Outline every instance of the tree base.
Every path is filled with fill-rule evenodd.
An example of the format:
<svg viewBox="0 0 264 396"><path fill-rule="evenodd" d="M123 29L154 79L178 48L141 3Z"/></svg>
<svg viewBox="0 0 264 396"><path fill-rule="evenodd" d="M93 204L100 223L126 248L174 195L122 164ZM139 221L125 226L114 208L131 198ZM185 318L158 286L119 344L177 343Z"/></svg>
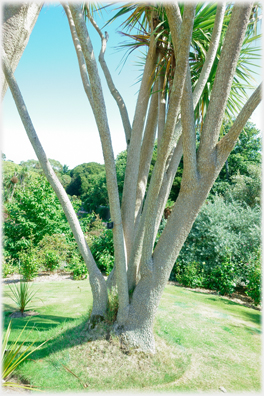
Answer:
<svg viewBox="0 0 264 396"><path fill-rule="evenodd" d="M90 324L90 328L93 329L94 329L97 324L103 321L104 321L104 317L100 315L92 315L89 320Z"/></svg>

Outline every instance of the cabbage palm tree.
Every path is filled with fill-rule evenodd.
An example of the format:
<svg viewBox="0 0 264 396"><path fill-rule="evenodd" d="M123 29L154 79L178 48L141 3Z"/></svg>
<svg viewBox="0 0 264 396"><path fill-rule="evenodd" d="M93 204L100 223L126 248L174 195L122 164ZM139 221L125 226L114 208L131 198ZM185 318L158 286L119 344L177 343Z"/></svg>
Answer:
<svg viewBox="0 0 264 396"><path fill-rule="evenodd" d="M217 6L214 19L208 16L195 27L194 19L205 9L199 5L188 4L183 7L174 2L162 8L149 5L139 12L143 19L139 21L149 36L148 51L132 124L130 125L123 99L115 86L104 57L108 37L102 33L89 12L88 17L101 39L101 50L99 61L109 88L118 105L128 145L125 177L121 208L120 204L115 163L103 91L91 39L83 15L83 7L77 4L63 4L69 23L84 88L96 121L101 141L105 163L107 185L113 229L115 267L106 281L96 264L69 199L55 174L40 142L7 58L3 51L3 69L23 124L45 174L60 201L88 269L93 296L92 323L106 316L108 289L117 284L119 306L115 330L128 344L152 352L156 351L153 333L154 320L158 305L172 268L198 214L200 209L234 145L244 125L261 100L261 85L257 88L241 110L228 133L219 142L219 135L231 86L252 11L252 4L237 4L227 10L232 16L225 15L226 8L221 2ZM194 111L210 75L223 29L225 37L200 140L198 151ZM202 27L210 43L205 60L194 90L191 72L190 52L194 52L193 39ZM177 168L183 154L183 174L180 192L158 243L154 244L158 227ZM157 159L152 174L150 184L146 195L146 186L157 128L158 132ZM167 17L168 24L168 38L159 31ZM164 75L159 78L158 65L162 65ZM206 31L203 25L210 24L214 29ZM166 63L161 60L167 58L167 52L171 60Z"/></svg>

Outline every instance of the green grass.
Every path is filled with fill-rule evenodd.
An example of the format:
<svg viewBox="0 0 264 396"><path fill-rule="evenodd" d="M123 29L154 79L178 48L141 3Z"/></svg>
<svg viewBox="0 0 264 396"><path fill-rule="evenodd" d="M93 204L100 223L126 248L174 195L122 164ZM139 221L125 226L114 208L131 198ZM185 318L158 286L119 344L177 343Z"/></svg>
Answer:
<svg viewBox="0 0 264 396"><path fill-rule="evenodd" d="M31 355L31 359L22 364L17 373L21 378L40 389L48 391L86 391L120 389L168 391L218 391L221 385L228 391L260 391L261 365L261 312L248 308L216 295L200 293L171 285L166 286L157 314L155 329L157 352L155 356L121 350L117 339L110 335L110 341L103 340L107 326L102 323L94 331L87 328L87 313L92 301L90 286L87 280L71 282L67 281L33 284L33 289L39 289L36 300L33 300L29 309L33 309L40 314L29 318L17 318L12 320L12 332L10 339L14 341L27 321L27 345L39 334L38 343L52 337L41 349ZM8 314L16 309L8 294L8 286L3 286L4 324L6 330L9 322ZM28 335L32 327L32 333Z"/></svg>

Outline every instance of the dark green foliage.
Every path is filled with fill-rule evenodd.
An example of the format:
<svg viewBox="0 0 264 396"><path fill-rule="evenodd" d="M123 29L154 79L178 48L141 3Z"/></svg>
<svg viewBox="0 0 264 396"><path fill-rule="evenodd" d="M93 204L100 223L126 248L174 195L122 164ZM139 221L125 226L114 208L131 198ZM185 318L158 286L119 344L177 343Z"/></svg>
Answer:
<svg viewBox="0 0 264 396"><path fill-rule="evenodd" d="M254 301L255 305L258 305L261 301L261 266L260 249L259 249L249 262L248 265L248 277L247 275L248 280L246 294L251 297Z"/></svg>
<svg viewBox="0 0 264 396"><path fill-rule="evenodd" d="M63 175L59 176L59 179L64 188L66 189L67 187L71 182L71 178L70 176L66 174L61 174Z"/></svg>
<svg viewBox="0 0 264 396"><path fill-rule="evenodd" d="M258 205L251 208L236 201L229 202L225 202L223 197L216 196L213 201L207 201L202 208L187 238L175 264L170 276L170 280L177 280L182 284L189 287L203 287L219 291L220 294L232 294L237 286L242 285L246 288L246 292L253 300L257 305L260 301L260 277L261 277L259 252L260 244L260 209ZM159 231L162 231L162 226Z"/></svg>
<svg viewBox="0 0 264 396"><path fill-rule="evenodd" d="M226 294L231 295L234 291L237 284L237 279L235 267L233 263L229 261L226 261L211 269L207 275L206 273L206 277L203 283L204 287L215 290L219 291L222 296Z"/></svg>
<svg viewBox="0 0 264 396"><path fill-rule="evenodd" d="M66 187L66 192L71 195L75 195L80 197L83 194L87 193L92 186L93 186L93 182L94 178L104 170L104 166L94 162L89 163L85 163L81 165L76 166L72 171L71 169L70 175L72 179L71 183Z"/></svg>
<svg viewBox="0 0 264 396"><path fill-rule="evenodd" d="M243 130L240 135L235 147L230 154L226 164L222 169L213 186L210 195L220 194L225 195L230 187L232 187L237 181L236 176L239 175L248 177L252 177L252 165L256 166L261 164L261 141L260 132L253 123L247 122ZM226 121L223 125L222 130L223 128L222 134L225 135L229 130L232 125L230 121Z"/></svg>
<svg viewBox="0 0 264 396"><path fill-rule="evenodd" d="M178 282L185 286L193 288L199 287L203 287L203 280L204 282L203 274L203 270L202 266L198 263L194 262L189 263L186 265L181 265L183 264L177 262L173 269L173 271L172 275L175 280L176 278Z"/></svg>
<svg viewBox="0 0 264 396"><path fill-rule="evenodd" d="M100 235L94 237L90 248L94 258L100 270L108 275L111 271L114 265L114 253L113 238L113 234L112 230L106 230Z"/></svg>
<svg viewBox="0 0 264 396"><path fill-rule="evenodd" d="M93 232L97 230L101 231L104 230L105 226L102 223L102 221L98 214L97 214L93 212L87 214L79 220L80 222L81 227L84 233L88 233L93 236ZM98 232L95 232L94 235L98 235Z"/></svg>

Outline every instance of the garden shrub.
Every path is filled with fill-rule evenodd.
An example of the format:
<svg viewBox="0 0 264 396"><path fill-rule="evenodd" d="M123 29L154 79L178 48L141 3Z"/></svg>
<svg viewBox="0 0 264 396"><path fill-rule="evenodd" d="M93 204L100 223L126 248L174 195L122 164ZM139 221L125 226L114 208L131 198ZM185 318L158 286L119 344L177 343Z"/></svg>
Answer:
<svg viewBox="0 0 264 396"><path fill-rule="evenodd" d="M222 295L226 294L231 295L234 291L237 284L236 278L236 274L234 264L230 261L226 261L215 267L211 269L211 270L207 275L204 280L204 287L209 289L216 290Z"/></svg>
<svg viewBox="0 0 264 396"><path fill-rule="evenodd" d="M76 247L76 241L71 241L69 237L66 238L65 234L54 234L52 235L45 235L43 239L39 242L38 247L38 256L41 264L44 269L48 271L53 271L61 268L61 263L68 261Z"/></svg>
<svg viewBox="0 0 264 396"><path fill-rule="evenodd" d="M5 278L9 275L11 275L18 271L17 265L16 267L14 264L14 260L11 258L7 256L8 257L3 257L2 264L2 277Z"/></svg>
<svg viewBox="0 0 264 396"><path fill-rule="evenodd" d="M87 214L79 220L80 222L81 227L83 231L86 235L100 235L100 233L106 228L103 224L102 220L99 215L94 212L92 212Z"/></svg>
<svg viewBox="0 0 264 396"><path fill-rule="evenodd" d="M67 265L67 269L72 272L73 278L74 280L78 280L87 278L87 274L88 274L87 268L84 262L84 261L80 255L74 254L73 254L68 264Z"/></svg>
<svg viewBox="0 0 264 396"><path fill-rule="evenodd" d="M177 262L175 266L174 279L177 279L178 282L185 286L193 288L200 287L204 286L203 285L204 278L203 277L203 270L199 267L201 267L199 263L194 262L190 263L187 265L182 266L180 262Z"/></svg>
<svg viewBox="0 0 264 396"><path fill-rule="evenodd" d="M70 234L70 228L58 199L52 188L44 177L38 176L37 178L31 179L27 182L25 189L17 189L15 198L10 202L5 203L5 208L7 216L3 224L3 247L6 254L18 260L18 254L23 250L28 249L31 243L35 246L43 239L45 235L60 234Z"/></svg>
<svg viewBox="0 0 264 396"><path fill-rule="evenodd" d="M50 250L48 251L46 251L44 257L44 266L47 271L51 271L52 272L58 269L60 264L61 259L59 255L55 252Z"/></svg>
<svg viewBox="0 0 264 396"><path fill-rule="evenodd" d="M228 189L224 197L228 200L235 200L240 202L244 202L251 207L253 207L257 204L260 204L261 198L261 165L249 164L247 169L248 175L241 175L239 172L231 178L233 183L234 183L229 190Z"/></svg>
<svg viewBox="0 0 264 396"><path fill-rule="evenodd" d="M201 266L204 261L204 269L206 274L211 272L214 267L218 267L225 263L230 261L230 257L236 273L237 283L245 281L245 273L247 273L246 265L249 261L251 256L260 247L260 238L261 234L260 229L260 207L257 205L252 208L236 201L230 202L224 202L224 198L216 196L213 202L207 201L203 206L182 248L177 260L183 266L193 262L199 263ZM175 269L173 269L170 279L175 278Z"/></svg>
<svg viewBox="0 0 264 396"><path fill-rule="evenodd" d="M19 253L19 271L23 276L23 278L27 281L31 280L38 275L38 273L40 265L36 249L32 247L32 244L30 248Z"/></svg>
<svg viewBox="0 0 264 396"><path fill-rule="evenodd" d="M248 281L246 285L246 294L253 299L255 305L256 305L260 304L261 300L261 266L260 253L260 249L255 256L249 261L248 266Z"/></svg>

